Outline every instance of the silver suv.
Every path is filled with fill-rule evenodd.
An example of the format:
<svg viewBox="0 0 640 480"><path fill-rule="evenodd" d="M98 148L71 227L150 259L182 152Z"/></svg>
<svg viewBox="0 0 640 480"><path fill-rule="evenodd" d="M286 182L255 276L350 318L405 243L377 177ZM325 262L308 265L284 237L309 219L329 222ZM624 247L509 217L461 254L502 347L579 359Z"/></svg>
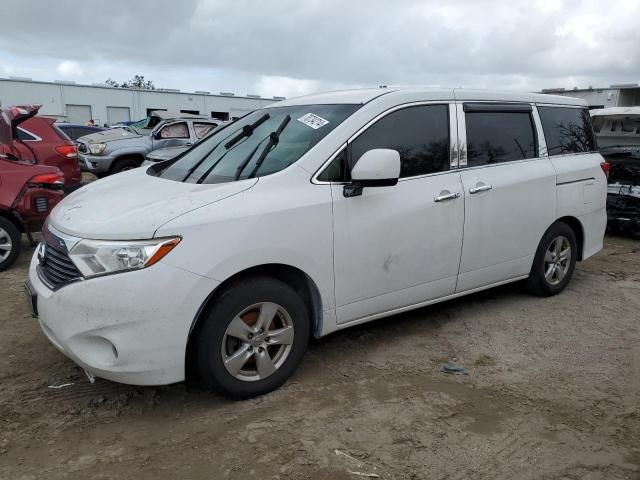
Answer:
<svg viewBox="0 0 640 480"><path fill-rule="evenodd" d="M134 127L116 128L78 138L79 163L82 169L100 176L111 174L139 167L148 153L156 149L174 146L190 146L203 137L221 123L207 117L180 113L172 113L160 111L151 113L148 123L153 127L140 129Z"/></svg>

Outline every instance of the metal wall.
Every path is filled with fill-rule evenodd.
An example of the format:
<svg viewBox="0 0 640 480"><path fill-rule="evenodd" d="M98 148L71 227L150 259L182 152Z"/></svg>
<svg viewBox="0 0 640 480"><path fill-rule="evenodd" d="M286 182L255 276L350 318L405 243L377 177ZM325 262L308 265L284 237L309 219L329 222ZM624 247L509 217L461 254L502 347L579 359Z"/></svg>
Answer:
<svg viewBox="0 0 640 480"><path fill-rule="evenodd" d="M53 115L67 120L71 112L72 118L79 111L78 106L89 107L95 123L101 125L110 121L107 112L108 107L123 107L129 109L131 121L147 117L147 109L165 109L170 111L191 110L210 116L212 112L228 112L230 118L241 116L248 112L269 104L280 99L256 98L214 95L199 93L173 92L125 89L109 87L10 79L0 79L0 101L3 106L31 103L38 103L43 105L39 113L46 115Z"/></svg>

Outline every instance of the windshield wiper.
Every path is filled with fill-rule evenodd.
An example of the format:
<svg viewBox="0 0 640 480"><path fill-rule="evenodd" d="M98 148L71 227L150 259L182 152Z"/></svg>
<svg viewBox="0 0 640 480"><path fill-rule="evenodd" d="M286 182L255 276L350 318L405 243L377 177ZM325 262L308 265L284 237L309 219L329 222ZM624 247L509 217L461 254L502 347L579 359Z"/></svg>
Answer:
<svg viewBox="0 0 640 480"><path fill-rule="evenodd" d="M262 150L255 166L247 178L253 178L262 164L262 163L274 146L277 145L280 138L280 135L291 119L291 115L287 115L282 121L276 131L269 134L269 141ZM234 180L238 180L238 179L257 150L257 146L238 167Z"/></svg>
<svg viewBox="0 0 640 480"><path fill-rule="evenodd" d="M185 182L194 172L219 146L237 130L234 130L226 136L217 143L207 153L201 157L201 159L194 164L188 171L186 176L183 179ZM217 160L214 165L215 165L219 162Z"/></svg>
<svg viewBox="0 0 640 480"><path fill-rule="evenodd" d="M269 114L267 113L254 122L253 124L245 125L239 133L225 144L224 146L227 151L200 177L196 183L202 183L209 174L222 159L230 149L233 146L240 140L245 137L250 136L256 128L269 118ZM192 167L189 170L183 181L190 177L193 173L209 156L216 149L237 130L233 130L230 134L225 137L211 149Z"/></svg>
<svg viewBox="0 0 640 480"><path fill-rule="evenodd" d="M243 126L242 130L234 137L223 146L228 149L234 145L243 138L251 136L255 129L271 117L268 113L261 117L256 121L252 124Z"/></svg>

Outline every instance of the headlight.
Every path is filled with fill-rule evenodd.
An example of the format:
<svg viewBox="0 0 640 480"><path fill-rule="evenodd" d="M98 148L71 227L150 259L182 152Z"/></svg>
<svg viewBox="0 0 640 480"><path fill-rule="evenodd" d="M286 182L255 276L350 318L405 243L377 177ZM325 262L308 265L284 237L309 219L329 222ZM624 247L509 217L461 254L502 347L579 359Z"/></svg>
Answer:
<svg viewBox="0 0 640 480"><path fill-rule="evenodd" d="M89 152L94 155L99 155L104 151L106 147L106 143L94 143L88 145Z"/></svg>
<svg viewBox="0 0 640 480"><path fill-rule="evenodd" d="M141 269L152 265L160 260L174 248L180 241L180 237L168 238L138 241L118 241L84 240L75 245L68 254L83 275L87 278L97 276L126 271Z"/></svg>

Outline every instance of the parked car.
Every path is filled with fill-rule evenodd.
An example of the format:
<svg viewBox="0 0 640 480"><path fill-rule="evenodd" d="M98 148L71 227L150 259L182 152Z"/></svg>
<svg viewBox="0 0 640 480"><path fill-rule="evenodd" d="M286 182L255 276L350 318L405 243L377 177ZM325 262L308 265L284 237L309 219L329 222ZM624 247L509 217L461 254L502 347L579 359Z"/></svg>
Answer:
<svg viewBox="0 0 640 480"><path fill-rule="evenodd" d="M606 163L596 150L590 118L583 100L535 94L494 93L465 90L384 88L329 93L292 99L258 110L218 130L178 158L92 183L65 199L51 214L42 243L31 263L29 277L44 333L56 347L92 374L115 381L147 386L182 381L190 370L206 385L238 399L267 393L284 383L301 361L311 335L319 337L347 327L522 279L533 293L543 296L559 294L570 281L577 260L585 260L602 249L606 220ZM69 269L61 270L47 258L62 258Z"/></svg>
<svg viewBox="0 0 640 480"><path fill-rule="evenodd" d="M152 165L163 161L170 160L180 155L193 146L175 146L173 147L169 147L157 149L152 151L146 155L143 165L146 166Z"/></svg>
<svg viewBox="0 0 640 480"><path fill-rule="evenodd" d="M116 173L139 167L143 162L147 154L153 150L171 146L190 146L212 129L216 127L220 122L208 118L185 114L181 114L175 118L162 118L148 134L132 127L113 129L86 136L79 140L78 147L80 154L80 162L86 170L98 175L104 175Z"/></svg>
<svg viewBox="0 0 640 480"><path fill-rule="evenodd" d="M184 145L186 146L178 146L162 148L151 151L150 153L146 155L145 160L142 165L147 166L155 164L159 162L173 159L182 154L194 146ZM207 136L215 132L215 129L211 129L202 137L195 143L205 140ZM223 121L215 128L220 128L227 124L228 122Z"/></svg>
<svg viewBox="0 0 640 480"><path fill-rule="evenodd" d="M64 178L62 172L54 167L35 165L31 162L16 160L8 160L6 155L0 153L0 181L2 185L0 189L0 272L8 269L17 259L20 253L22 244L21 237L24 232L31 240L31 232L39 231L52 208L60 202L64 196L63 189Z"/></svg>
<svg viewBox="0 0 640 480"><path fill-rule="evenodd" d="M610 170L607 201L608 226L611 230L630 233L640 236L640 107L615 107L602 109L590 110L600 152L610 165Z"/></svg>
<svg viewBox="0 0 640 480"><path fill-rule="evenodd" d="M81 184L81 173L78 163L78 157L76 147L66 134L56 126L55 119L37 115L41 105L24 105L4 108L5 123L10 124L11 140L0 143L0 153L33 162L39 165L46 165L55 167L63 172L65 180L65 190L70 191L77 189Z"/></svg>
<svg viewBox="0 0 640 480"><path fill-rule="evenodd" d="M12 107L0 112L0 146L3 151L0 156L0 271L6 270L16 261L21 249L21 234L26 233L30 238L30 233L41 228L46 217L54 206L62 200L63 196L64 175L57 167L36 165L34 157L28 158L29 150L24 151L15 137L17 126L31 114L30 110L17 107Z"/></svg>
<svg viewBox="0 0 640 480"><path fill-rule="evenodd" d="M640 145L635 146L601 148L600 152L610 165L610 170L607 201L608 227L613 231L630 233L640 237Z"/></svg>
<svg viewBox="0 0 640 480"><path fill-rule="evenodd" d="M58 122L54 125L65 133L69 138L75 142L81 137L87 135L100 132L106 130L104 127L83 125L79 124L75 124L60 122Z"/></svg>

